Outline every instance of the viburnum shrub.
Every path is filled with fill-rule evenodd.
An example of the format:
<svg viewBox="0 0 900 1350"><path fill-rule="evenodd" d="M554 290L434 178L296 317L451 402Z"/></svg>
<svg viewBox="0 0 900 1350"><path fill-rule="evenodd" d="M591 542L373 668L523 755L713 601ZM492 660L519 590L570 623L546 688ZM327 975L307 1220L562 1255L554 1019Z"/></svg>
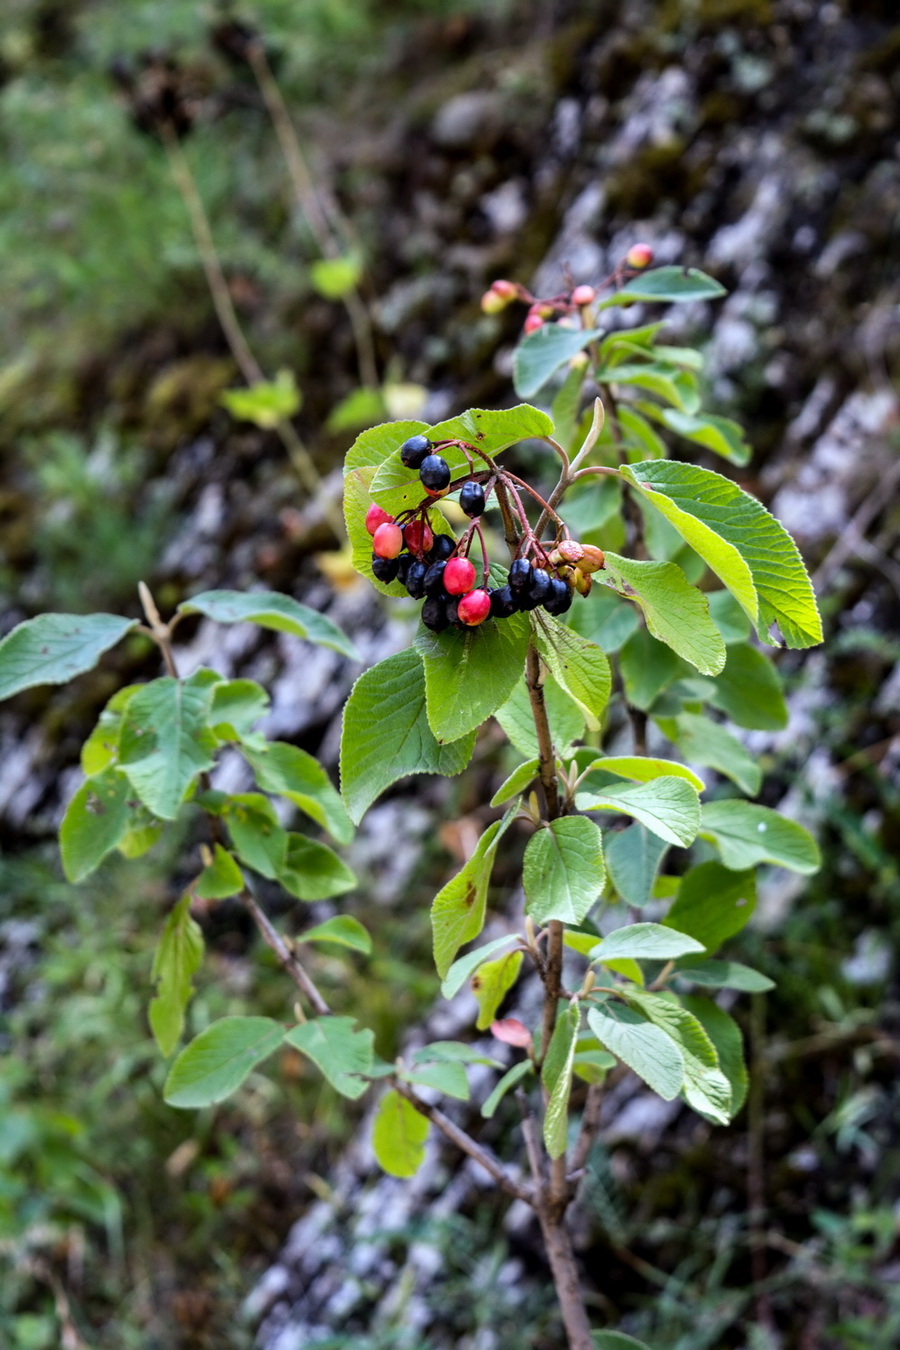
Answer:
<svg viewBox="0 0 900 1350"><path fill-rule="evenodd" d="M376 1092L373 1149L386 1171L405 1178L418 1170L432 1125L482 1166L502 1193L531 1205L543 1235L570 1348L637 1346L620 1332L591 1331L565 1217L591 1159L607 1075L630 1069L666 1101L678 1097L713 1125L728 1123L748 1091L739 1029L714 992L766 990L767 978L718 952L751 918L760 863L811 873L819 863L814 841L800 825L751 800L761 789L761 767L725 722L752 729L782 728L787 715L776 671L753 641L804 648L822 640L815 598L795 545L776 519L725 475L669 457L670 436L742 466L750 455L738 424L701 409L699 350L665 342L662 321L605 328L603 320L629 306L715 300L723 288L698 270L650 266L650 249L636 244L611 279L544 299L511 282L496 282L482 302L488 315L516 301L529 305L514 365L517 393L550 406L468 411L435 425L398 421L363 431L345 458L345 518L355 566L383 595L423 602L413 644L360 675L344 707L340 796L315 758L256 730L269 701L261 685L201 669L184 678L175 666L172 637L184 614L263 625L356 656L351 643L329 620L283 594L210 591L184 602L166 623L142 586L146 622L111 615L42 615L18 626L0 644L0 696L83 673L128 632L139 628L158 644L166 674L115 693L81 752L84 776L60 827L63 864L70 881L83 881L114 848L135 858L185 812L209 822L195 877L166 920L153 965L149 1023L164 1056L175 1054L204 946L191 903L238 895L301 995L284 1020L237 1015L214 1021L173 1058L164 1093L171 1106L193 1109L222 1101L283 1044L296 1048L348 1099ZM307 970L306 945L328 941L368 954L372 940L358 920L341 914L284 937L264 913L255 890L260 877L311 903L350 891L356 878L330 845L284 825L275 803L287 801L341 846L378 795L409 774L458 775L469 763L481 724L493 716L508 738L509 772L483 810L487 824L470 857L433 900L434 961L447 999L468 987L478 1040L431 1043L388 1064L353 1006L329 1007ZM484 1119L515 1094L524 1162L508 1163L434 1104L435 1094L466 1101L470 1063L491 1067L497 1076L478 1108ZM522 869L524 913L516 918L499 896L498 935L479 945L496 854L517 825L528 832ZM226 746L240 752L256 782L250 792L218 791L208 777ZM527 976L543 989L533 1025L499 1011ZM698 769L716 772L710 790Z"/></svg>

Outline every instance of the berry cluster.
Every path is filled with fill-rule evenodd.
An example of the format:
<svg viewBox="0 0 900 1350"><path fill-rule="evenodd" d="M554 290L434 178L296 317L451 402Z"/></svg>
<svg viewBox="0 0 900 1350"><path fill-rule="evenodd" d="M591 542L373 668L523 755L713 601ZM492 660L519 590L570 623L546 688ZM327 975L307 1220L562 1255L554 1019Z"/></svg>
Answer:
<svg viewBox="0 0 900 1350"><path fill-rule="evenodd" d="M435 633L452 626L461 629L475 627L489 618L499 619L541 607L551 614L560 616L570 608L574 589L585 595L591 584L590 573L603 565L602 551L566 538L548 552L528 530L519 549L533 554L534 561L523 555L513 560L505 586L488 586L489 565L480 523L488 494L500 483L518 499L513 481L482 454L488 468L476 471L469 452L475 448L458 441L433 442L420 433L403 442L398 453L404 466L418 472L426 497L419 506L395 518L373 502L364 520L373 541L372 572L384 584L398 579L414 599L423 599L422 622ZM427 518L428 505L458 485L460 506L472 523L458 540L447 534L434 535ZM450 467L438 450L449 445L459 445L470 460L470 473L461 485L452 483ZM481 546L483 563L481 585L476 585L477 571L468 554L476 533Z"/></svg>
<svg viewBox="0 0 900 1350"><path fill-rule="evenodd" d="M567 291L545 299L536 298L523 285L503 279L495 280L481 299L482 312L489 315L498 314L516 300L530 305L522 329L526 335L539 331L548 320L561 318L570 315L580 316L590 327L589 307L594 304L599 290L610 286L617 287L632 276L644 270L652 263L654 256L652 248L643 242L632 246L612 274L597 287L586 284L578 285Z"/></svg>

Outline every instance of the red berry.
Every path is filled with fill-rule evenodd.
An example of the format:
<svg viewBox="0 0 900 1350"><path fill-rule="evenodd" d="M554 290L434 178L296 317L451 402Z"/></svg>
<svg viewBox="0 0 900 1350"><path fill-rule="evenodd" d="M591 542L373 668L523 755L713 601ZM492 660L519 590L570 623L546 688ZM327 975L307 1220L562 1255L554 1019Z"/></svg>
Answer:
<svg viewBox="0 0 900 1350"><path fill-rule="evenodd" d="M490 613L491 605L490 597L487 591L483 589L475 589L462 596L458 603L458 618L468 626L476 626L485 620Z"/></svg>
<svg viewBox="0 0 900 1350"><path fill-rule="evenodd" d="M373 536L380 525L388 523L393 523L393 517L376 503L372 503L368 509L365 518L365 525L368 532Z"/></svg>
<svg viewBox="0 0 900 1350"><path fill-rule="evenodd" d="M434 541L433 531L425 520L413 520L405 526L403 532L407 548L413 553L418 554L429 551Z"/></svg>
<svg viewBox="0 0 900 1350"><path fill-rule="evenodd" d="M502 298L508 301L514 300L518 295L518 287L516 284L504 279L496 279L491 285L490 289Z"/></svg>
<svg viewBox="0 0 900 1350"><path fill-rule="evenodd" d="M573 290L571 298L573 304L579 307L592 304L596 297L596 292L593 286L587 285L579 285Z"/></svg>
<svg viewBox="0 0 900 1350"><path fill-rule="evenodd" d="M526 317L523 325L523 329L526 334L530 334L539 330L544 326L544 319L538 314L530 312Z"/></svg>
<svg viewBox="0 0 900 1350"><path fill-rule="evenodd" d="M468 558L456 557L448 560L444 573L444 588L450 595L462 595L471 590L475 580L476 573L475 568Z"/></svg>
<svg viewBox="0 0 900 1350"><path fill-rule="evenodd" d="M640 243L632 246L627 252L625 261L629 267L638 270L645 268L651 264L654 257L653 249L648 245L644 243Z"/></svg>
<svg viewBox="0 0 900 1350"><path fill-rule="evenodd" d="M404 544L403 535L400 527L393 522L386 522L378 526L373 536L373 552L378 556L384 558L395 558L401 553Z"/></svg>

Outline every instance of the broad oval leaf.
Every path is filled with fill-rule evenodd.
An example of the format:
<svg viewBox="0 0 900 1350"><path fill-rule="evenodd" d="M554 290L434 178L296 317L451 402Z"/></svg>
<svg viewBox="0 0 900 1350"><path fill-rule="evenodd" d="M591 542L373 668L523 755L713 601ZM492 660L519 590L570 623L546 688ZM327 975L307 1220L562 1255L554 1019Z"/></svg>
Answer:
<svg viewBox="0 0 900 1350"><path fill-rule="evenodd" d="M756 900L755 874L752 870L738 872L728 869L717 861L711 860L690 869L682 878L677 895L664 924L694 937L709 952L715 952L724 941L738 932L746 925L755 910Z"/></svg>
<svg viewBox="0 0 900 1350"><path fill-rule="evenodd" d="M360 660L359 654L351 641L332 620L289 596L277 592L212 590L193 597L179 605L179 612L200 613L217 622L227 624L250 622L267 629L288 633L334 650L352 660Z"/></svg>
<svg viewBox="0 0 900 1350"><path fill-rule="evenodd" d="M737 799L708 802L703 808L700 835L714 843L725 867L735 870L751 868L762 862L774 863L804 875L810 875L819 869L821 860L816 841L804 827L773 810Z"/></svg>
<svg viewBox="0 0 900 1350"><path fill-rule="evenodd" d="M601 302L599 309L639 302L656 302L683 303L715 299L726 295L726 290L718 281L697 269L677 266L664 266L647 271L634 278L612 295Z"/></svg>
<svg viewBox="0 0 900 1350"><path fill-rule="evenodd" d="M751 450L744 438L743 430L739 423L723 417L706 414L693 415L674 409L662 409L659 416L665 425L690 441L708 448L738 466L747 465L751 456Z"/></svg>
<svg viewBox="0 0 900 1350"><path fill-rule="evenodd" d="M488 884L499 839L511 823L516 810L513 805L500 821L494 821L482 835L472 856L463 867L441 890L432 902L431 915L435 966L442 979L447 976L459 948L477 937L484 926ZM455 988L460 988L469 971Z"/></svg>
<svg viewBox="0 0 900 1350"><path fill-rule="evenodd" d="M433 735L439 743L452 742L468 735L505 703L521 676L529 640L528 615L517 614L501 621L490 619L478 627L461 633L451 629L439 634L424 631L416 638L416 646L424 663L427 719Z"/></svg>
<svg viewBox="0 0 900 1350"><path fill-rule="evenodd" d="M546 613L534 612L534 637L539 653L556 681L580 707L590 728L597 731L611 692L611 674L608 660L601 648Z"/></svg>
<svg viewBox="0 0 900 1350"><path fill-rule="evenodd" d="M602 335L602 330L571 328L555 323L544 325L534 333L526 335L518 344L515 351L513 372L514 386L518 395L523 398L532 398L549 380L558 368Z"/></svg>
<svg viewBox="0 0 900 1350"><path fill-rule="evenodd" d="M627 559L606 551L606 568L602 574L604 582L640 605L650 632L703 674L716 675L723 669L726 659L726 648L722 635L710 616L706 598L697 588L689 583L682 570L675 563Z"/></svg>
<svg viewBox="0 0 900 1350"><path fill-rule="evenodd" d="M144 686L131 697L125 709L119 743L119 762L137 794L151 812L163 819L175 819L189 787L198 774L212 767L217 741L208 724L214 686L204 678L210 673L202 671L184 681L165 676Z"/></svg>
<svg viewBox="0 0 900 1350"><path fill-rule="evenodd" d="M679 966L676 971L678 978L702 986L713 988L729 988L747 992L766 992L774 987L774 982L766 976L750 967L737 962L718 960L709 960L700 964Z"/></svg>
<svg viewBox="0 0 900 1350"><path fill-rule="evenodd" d="M680 1049L667 1034L631 1007L611 1000L598 1008L591 1008L587 1015L588 1024L602 1045L638 1074L649 1087L665 1100L673 1100L681 1090L684 1077L684 1059Z"/></svg>
<svg viewBox="0 0 900 1350"><path fill-rule="evenodd" d="M382 1099L373 1126L372 1145L377 1160L385 1172L396 1177L407 1178L414 1175L424 1159L425 1145L429 1130L429 1121L395 1090L389 1090Z"/></svg>
<svg viewBox="0 0 900 1350"><path fill-rule="evenodd" d="M601 894L605 880L601 832L594 822L582 816L566 816L553 821L533 835L526 848L523 865L523 881L526 898L526 912L541 925L554 919L578 926Z"/></svg>
<svg viewBox="0 0 900 1350"><path fill-rule="evenodd" d="M306 902L328 899L352 889L356 884L356 878L353 872L328 846L299 834L289 833L287 837L283 862L277 874L278 879L289 893Z"/></svg>
<svg viewBox="0 0 900 1350"><path fill-rule="evenodd" d="M285 1029L270 1018L233 1016L219 1019L199 1034L177 1057L168 1075L164 1090L164 1098L169 1105L185 1109L204 1107L224 1100L242 1084L251 1072L284 1042Z"/></svg>
<svg viewBox="0 0 900 1350"><path fill-rule="evenodd" d="M639 822L635 822L624 830L606 836L606 860L610 878L620 897L629 904L642 909L651 899L659 866L668 846L666 842Z"/></svg>
<svg viewBox="0 0 900 1350"><path fill-rule="evenodd" d="M92 873L100 863L119 843L128 828L132 812L129 800L132 790L128 778L115 767L109 767L86 781L69 802L60 827L60 841L63 869L68 880L76 884Z"/></svg>
<svg viewBox="0 0 900 1350"><path fill-rule="evenodd" d="M284 1037L284 1041L311 1059L340 1094L354 1100L363 1094L369 1085L364 1075L368 1074L373 1061L374 1033L368 1028L357 1029L354 1017L325 1016L312 1019L292 1028Z"/></svg>
<svg viewBox="0 0 900 1350"><path fill-rule="evenodd" d="M715 689L709 701L738 725L749 729L780 730L788 724L788 712L779 675L773 664L759 651L741 641L728 646L728 655L724 668L715 680Z"/></svg>
<svg viewBox="0 0 900 1350"><path fill-rule="evenodd" d="M372 946L371 937L363 924L350 915L337 915L302 932L294 940L301 943L316 942L331 942L367 954L371 954Z"/></svg>
<svg viewBox="0 0 900 1350"><path fill-rule="evenodd" d="M668 960L705 950L700 943L688 935L662 925L651 923L638 923L615 930L601 941L591 952L591 960L604 964L610 959L631 958L637 960Z"/></svg>
<svg viewBox="0 0 900 1350"><path fill-rule="evenodd" d="M732 1091L730 1083L720 1068L715 1046L701 1024L674 995L632 989L628 991L628 1000L677 1043L683 1055L685 1067L683 1089L685 1100L696 1110L716 1123L727 1124L731 1118Z"/></svg>
<svg viewBox="0 0 900 1350"><path fill-rule="evenodd" d="M576 794L576 805L583 810L608 810L630 815L668 843L683 846L690 844L696 836L700 825L700 805L696 789L682 777L662 776L648 783L621 787L609 787L600 792Z"/></svg>
<svg viewBox="0 0 900 1350"><path fill-rule="evenodd" d="M176 904L167 919L154 956L151 978L159 983L148 1008L148 1017L153 1034L161 1053L166 1057L171 1054L180 1039L183 1030L185 1009L193 993L193 978L202 963L204 944L201 930L190 914L191 895L185 893Z"/></svg>
<svg viewBox="0 0 900 1350"><path fill-rule="evenodd" d="M457 1061L445 1060L428 1063L421 1067L406 1071L399 1075L403 1081L416 1085L431 1088L458 1100L468 1100L470 1093L468 1078L463 1063Z"/></svg>
<svg viewBox="0 0 900 1350"><path fill-rule="evenodd" d="M194 892L199 899L214 900L226 898L241 892L244 885L244 878L232 855L221 844L215 843L212 862L204 868L194 885Z"/></svg>
<svg viewBox="0 0 900 1350"><path fill-rule="evenodd" d="M102 654L120 641L125 634L136 626L137 620L107 614L75 615L47 613L21 623L0 641L0 699L5 699L25 689L46 684L62 684L93 668Z"/></svg>
<svg viewBox="0 0 900 1350"><path fill-rule="evenodd" d="M479 1006L479 1012L476 1024L477 1030L485 1030L491 1026L499 1008L511 987L516 983L522 963L523 955L521 950L515 950L495 959L484 962L471 978L471 987Z"/></svg>
<svg viewBox="0 0 900 1350"><path fill-rule="evenodd" d="M348 844L354 833L354 827L340 796L321 764L311 755L298 747L282 742L268 742L262 750L246 745L243 752L254 770L258 784L266 792L287 798L308 816L325 829L340 843Z"/></svg>
<svg viewBox="0 0 900 1350"><path fill-rule="evenodd" d="M695 763L711 767L732 780L745 792L754 797L759 790L762 780L762 772L758 762L733 735L722 726L708 718L698 714L685 713L679 715L675 722L675 741L685 758Z"/></svg>
<svg viewBox="0 0 900 1350"><path fill-rule="evenodd" d="M731 1088L731 1100L729 1114L732 1118L740 1109L746 1098L749 1084L746 1066L744 1061L742 1036L739 1027L732 1017L709 999L692 996L683 999L686 1010L697 1019L714 1046L720 1068Z"/></svg>

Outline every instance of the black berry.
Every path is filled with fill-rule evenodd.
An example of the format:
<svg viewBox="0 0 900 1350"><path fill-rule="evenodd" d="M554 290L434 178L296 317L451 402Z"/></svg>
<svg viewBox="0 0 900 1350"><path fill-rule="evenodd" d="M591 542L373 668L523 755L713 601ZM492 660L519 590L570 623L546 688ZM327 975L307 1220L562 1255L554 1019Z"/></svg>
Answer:
<svg viewBox="0 0 900 1350"><path fill-rule="evenodd" d="M455 537L445 534L435 535L433 545L426 555L427 560L431 562L446 561L454 551L456 544Z"/></svg>
<svg viewBox="0 0 900 1350"><path fill-rule="evenodd" d="M444 559L429 565L424 578L423 588L426 596L431 597L446 597L443 581L443 575L447 564Z"/></svg>
<svg viewBox="0 0 900 1350"><path fill-rule="evenodd" d="M450 625L450 621L445 600L435 596L426 599L422 607L421 616L423 624L432 631L439 632L444 630Z"/></svg>
<svg viewBox="0 0 900 1350"><path fill-rule="evenodd" d="M485 510L485 497L483 488L481 484L470 479L461 488L459 496L459 504L464 513L471 518L478 518Z"/></svg>
<svg viewBox="0 0 900 1350"><path fill-rule="evenodd" d="M428 566L423 561L413 560L407 571L405 584L409 595L416 599L421 599L424 595L424 581Z"/></svg>
<svg viewBox="0 0 900 1350"><path fill-rule="evenodd" d="M544 604L553 593L552 579L546 571L534 569L532 575L526 588L520 593L520 603L523 609L533 609Z"/></svg>
<svg viewBox="0 0 900 1350"><path fill-rule="evenodd" d="M380 581L387 584L393 581L397 578L400 562L400 558L386 558L373 554L372 559L372 573Z"/></svg>
<svg viewBox="0 0 900 1350"><path fill-rule="evenodd" d="M451 474L448 464L440 455L428 454L421 462L419 470L419 477L424 487L431 492L442 492L447 489L451 480Z"/></svg>
<svg viewBox="0 0 900 1350"><path fill-rule="evenodd" d="M563 578L551 578L552 593L544 602L544 608L552 615L560 615L564 613L572 606L573 591Z"/></svg>
<svg viewBox="0 0 900 1350"><path fill-rule="evenodd" d="M397 579L404 585L406 584L408 572L410 567L415 560L412 554L405 552L397 558L398 566Z"/></svg>
<svg viewBox="0 0 900 1350"><path fill-rule="evenodd" d="M405 441L400 448L400 457L404 466L410 469L418 469L424 460L430 453L432 447L429 439L423 435L414 435Z"/></svg>
<svg viewBox="0 0 900 1350"><path fill-rule="evenodd" d="M500 618L508 617L518 610L518 601L508 584L502 587L493 589L488 592L491 600L491 617Z"/></svg>
<svg viewBox="0 0 900 1350"><path fill-rule="evenodd" d="M508 583L513 592L520 593L529 585L533 572L532 564L526 559L517 559L511 565L508 577Z"/></svg>

